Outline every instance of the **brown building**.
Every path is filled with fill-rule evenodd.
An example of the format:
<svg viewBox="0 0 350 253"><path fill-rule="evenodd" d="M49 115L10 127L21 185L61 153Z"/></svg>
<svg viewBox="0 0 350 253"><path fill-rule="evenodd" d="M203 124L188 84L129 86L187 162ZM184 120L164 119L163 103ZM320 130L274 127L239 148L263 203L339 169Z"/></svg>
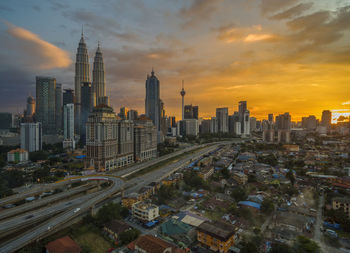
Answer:
<svg viewBox="0 0 350 253"><path fill-rule="evenodd" d="M215 252L225 253L228 252L230 247L234 245L234 237L236 228L230 224L222 222L215 222L215 224L207 221L205 221L197 227L197 240L203 245L211 250Z"/></svg>
<svg viewBox="0 0 350 253"><path fill-rule="evenodd" d="M332 199L332 207L334 210L341 209L343 210L349 220L350 218L350 199L348 198L343 198L337 197Z"/></svg>
<svg viewBox="0 0 350 253"><path fill-rule="evenodd" d="M129 250L130 249L135 251L133 252L148 253L184 253L185 251L178 248L176 246L169 243L157 237L156 237L149 235L144 235L142 236L141 236L133 242L128 245Z"/></svg>
<svg viewBox="0 0 350 253"><path fill-rule="evenodd" d="M81 249L78 244L73 241L69 236L65 236L54 241L50 242L45 246L46 250L46 253L80 253L81 251Z"/></svg>
<svg viewBox="0 0 350 253"><path fill-rule="evenodd" d="M134 157L135 161L141 161L153 158L157 156L157 131L155 126L153 125L152 120L144 116L140 116L137 120L134 121L135 125L134 132Z"/></svg>
<svg viewBox="0 0 350 253"><path fill-rule="evenodd" d="M109 223L104 225L104 231L106 231L116 242L118 239L119 234L132 229L129 225L122 221L116 220L114 220Z"/></svg>

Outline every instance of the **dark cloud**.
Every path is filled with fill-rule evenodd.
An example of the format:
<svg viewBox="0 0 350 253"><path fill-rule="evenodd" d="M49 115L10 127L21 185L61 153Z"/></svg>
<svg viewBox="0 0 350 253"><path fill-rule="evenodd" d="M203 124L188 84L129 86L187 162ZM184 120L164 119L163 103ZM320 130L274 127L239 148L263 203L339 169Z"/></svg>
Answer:
<svg viewBox="0 0 350 253"><path fill-rule="evenodd" d="M181 8L179 13L181 17L185 20L184 27L191 27L203 22L208 22L217 9L219 4L223 1L221 0L193 0L191 5L188 7Z"/></svg>
<svg viewBox="0 0 350 253"><path fill-rule="evenodd" d="M51 9L57 11L66 10L64 9L69 9L70 7L70 5L59 0L48 0L48 1L51 5Z"/></svg>
<svg viewBox="0 0 350 253"><path fill-rule="evenodd" d="M261 11L263 15L266 15L281 11L281 9L283 9L292 5L300 1L298 0L262 0L261 3Z"/></svg>
<svg viewBox="0 0 350 253"><path fill-rule="evenodd" d="M139 40L136 34L127 32L123 32L119 23L114 19L103 16L97 15L93 12L84 10L75 10L73 11L65 11L62 13L64 17L68 18L80 24L83 24L85 28L91 29L92 33L99 37L114 36L122 40L130 42L136 42Z"/></svg>
<svg viewBox="0 0 350 253"><path fill-rule="evenodd" d="M38 6L36 5L35 4L32 8L36 11L40 12L41 10L42 9Z"/></svg>
<svg viewBox="0 0 350 253"><path fill-rule="evenodd" d="M0 5L0 11L5 11L12 12L15 10L12 8L4 5Z"/></svg>
<svg viewBox="0 0 350 253"><path fill-rule="evenodd" d="M288 9L272 16L269 18L277 20L288 19L293 18L300 15L304 12L312 7L313 3L301 3Z"/></svg>

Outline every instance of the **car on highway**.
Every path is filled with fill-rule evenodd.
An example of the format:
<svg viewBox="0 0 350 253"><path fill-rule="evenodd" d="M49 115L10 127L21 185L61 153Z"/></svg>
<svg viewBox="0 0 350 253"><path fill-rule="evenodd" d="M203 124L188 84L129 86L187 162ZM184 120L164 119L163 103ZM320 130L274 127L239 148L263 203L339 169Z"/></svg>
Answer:
<svg viewBox="0 0 350 253"><path fill-rule="evenodd" d="M50 230L51 228L51 226L48 226L47 230Z"/></svg>
<svg viewBox="0 0 350 253"><path fill-rule="evenodd" d="M31 215L26 216L25 219L29 219L34 217L35 216L31 214Z"/></svg>
<svg viewBox="0 0 350 253"><path fill-rule="evenodd" d="M74 211L74 213L77 213L80 209L81 208L76 208Z"/></svg>

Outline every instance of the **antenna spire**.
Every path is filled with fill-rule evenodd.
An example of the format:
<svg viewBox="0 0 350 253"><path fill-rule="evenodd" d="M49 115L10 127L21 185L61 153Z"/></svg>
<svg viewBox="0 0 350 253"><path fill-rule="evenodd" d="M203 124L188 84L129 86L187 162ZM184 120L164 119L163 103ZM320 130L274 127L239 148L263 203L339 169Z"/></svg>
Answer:
<svg viewBox="0 0 350 253"><path fill-rule="evenodd" d="M81 35L83 38L84 34L83 31L84 33L83 28L83 23L82 25L82 30Z"/></svg>

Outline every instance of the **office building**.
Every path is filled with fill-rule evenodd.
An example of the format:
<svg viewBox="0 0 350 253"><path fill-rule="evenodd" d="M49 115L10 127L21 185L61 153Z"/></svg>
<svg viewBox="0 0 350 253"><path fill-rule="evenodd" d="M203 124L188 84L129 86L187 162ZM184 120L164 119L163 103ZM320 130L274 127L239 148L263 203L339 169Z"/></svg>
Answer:
<svg viewBox="0 0 350 253"><path fill-rule="evenodd" d="M270 123L274 123L274 118L273 114L268 114L268 120Z"/></svg>
<svg viewBox="0 0 350 253"><path fill-rule="evenodd" d="M41 150L42 148L42 124L39 122L35 123L22 123L21 126L20 131L21 145L21 149L27 150L28 152L32 152Z"/></svg>
<svg viewBox="0 0 350 253"><path fill-rule="evenodd" d="M256 132L257 130L257 119L254 117L250 117L250 132Z"/></svg>
<svg viewBox="0 0 350 253"><path fill-rule="evenodd" d="M241 123L241 134L247 135L246 134L247 126L246 128L245 123L248 122L245 116L247 113L247 101L240 101L238 107L239 109L238 114L239 120ZM248 113L249 115L249 112Z"/></svg>
<svg viewBox="0 0 350 253"><path fill-rule="evenodd" d="M209 134L210 132L210 128L211 120L209 119L206 119L202 120L202 121L199 128L199 132L202 134Z"/></svg>
<svg viewBox="0 0 350 253"><path fill-rule="evenodd" d="M81 86L83 82L90 82L90 75L89 60L87 48L84 38L83 32L82 31L81 37L78 48L77 48L75 68L75 77L74 81L75 85L75 130L79 135L81 130L83 129L80 127L82 123L80 113L81 115Z"/></svg>
<svg viewBox="0 0 350 253"><path fill-rule="evenodd" d="M312 131L316 130L317 126L317 120L315 116L313 115L311 115L307 117L303 117L302 120L302 128L306 129L308 131Z"/></svg>
<svg viewBox="0 0 350 253"><path fill-rule="evenodd" d="M186 105L184 107L184 119L197 119L198 121L198 112L199 110L198 106Z"/></svg>
<svg viewBox="0 0 350 253"><path fill-rule="evenodd" d="M112 108L102 104L95 107L92 112L89 116L86 125L86 148L87 152L85 164L85 167L93 167L97 170L100 171L116 169L118 166L117 162L118 148L118 121L116 116Z"/></svg>
<svg viewBox="0 0 350 253"><path fill-rule="evenodd" d="M126 120L127 118L128 110L129 109L125 107L121 107L120 110L119 114L118 115L122 120Z"/></svg>
<svg viewBox="0 0 350 253"><path fill-rule="evenodd" d="M127 119L130 120L136 120L138 117L138 112L135 110L132 109L128 111L127 114Z"/></svg>
<svg viewBox="0 0 350 253"><path fill-rule="evenodd" d="M322 113L322 115L321 124L326 127L328 128L326 129L330 129L331 125L332 116L332 112L328 110L324 110Z"/></svg>
<svg viewBox="0 0 350 253"><path fill-rule="evenodd" d="M74 90L72 89L64 89L63 94L63 106L67 104L71 104L73 103L74 105L75 101Z"/></svg>
<svg viewBox="0 0 350 253"><path fill-rule="evenodd" d="M0 112L0 130L10 130L12 126L12 121L13 121L12 117L12 113Z"/></svg>
<svg viewBox="0 0 350 253"><path fill-rule="evenodd" d="M242 132L243 135L246 136L250 135L250 114L249 110L246 110L244 113L243 127L244 128Z"/></svg>
<svg viewBox="0 0 350 253"><path fill-rule="evenodd" d="M160 141L160 121L161 116L160 99L160 83L158 79L154 74L154 72L152 69L151 76L147 75L146 85L146 89L145 108L146 116L151 119L154 125L155 125L158 132L157 142L159 143Z"/></svg>
<svg viewBox="0 0 350 253"><path fill-rule="evenodd" d="M218 128L218 132L221 133L228 133L229 122L228 121L228 109L227 107L225 108L217 108L216 111L216 116Z"/></svg>
<svg viewBox="0 0 350 253"><path fill-rule="evenodd" d="M62 84L58 84L57 82L56 86L55 95L55 107L56 127L56 131L58 131L62 129Z"/></svg>
<svg viewBox="0 0 350 253"><path fill-rule="evenodd" d="M194 119L184 119L186 120L181 120L179 123L180 131L180 135L183 136L198 136L199 132L199 127L198 120Z"/></svg>
<svg viewBox="0 0 350 253"><path fill-rule="evenodd" d="M135 120L134 133L134 156L135 154L134 161L143 161L157 156L157 132L155 127L150 119L145 116L141 116L141 117Z"/></svg>
<svg viewBox="0 0 350 253"><path fill-rule="evenodd" d="M69 148L73 150L75 149L74 129L74 104L68 104L64 105L63 121L64 129L64 136L63 147L65 148Z"/></svg>
<svg viewBox="0 0 350 253"><path fill-rule="evenodd" d="M275 125L274 124L275 129L277 132L277 143L290 143L291 125L291 117L289 113L287 111L286 113L276 116ZM270 142L272 138L274 139L275 132L274 134L270 127L266 134L266 140L268 140ZM273 133L273 137L271 137L272 133Z"/></svg>
<svg viewBox="0 0 350 253"><path fill-rule="evenodd" d="M44 134L54 134L57 132L56 117L56 79L51 77L47 77L37 76L36 79L36 120L42 123L42 129Z"/></svg>
<svg viewBox="0 0 350 253"><path fill-rule="evenodd" d="M134 125L132 121L124 120L118 120L118 153L116 161L118 167L126 166L134 162Z"/></svg>
<svg viewBox="0 0 350 253"><path fill-rule="evenodd" d="M99 43L97 48L94 60L93 67L93 80L92 84L93 88L93 92L94 92L96 97L96 101L95 104L97 105L103 103L101 104L106 104L105 102L106 92L105 77L105 73L103 59L102 53L100 47Z"/></svg>
<svg viewBox="0 0 350 253"><path fill-rule="evenodd" d="M80 91L81 97L81 101L80 106L81 112L80 117L81 115L80 136L82 143L85 143L86 129L86 123L88 119L89 115L92 111L95 105L96 97L95 99L95 94L93 91L92 86L90 82L83 82L81 88L81 93Z"/></svg>
<svg viewBox="0 0 350 253"><path fill-rule="evenodd" d="M35 113L35 103L36 103L34 98L30 95L27 99L26 110L25 116L28 117L33 117L33 116Z"/></svg>

